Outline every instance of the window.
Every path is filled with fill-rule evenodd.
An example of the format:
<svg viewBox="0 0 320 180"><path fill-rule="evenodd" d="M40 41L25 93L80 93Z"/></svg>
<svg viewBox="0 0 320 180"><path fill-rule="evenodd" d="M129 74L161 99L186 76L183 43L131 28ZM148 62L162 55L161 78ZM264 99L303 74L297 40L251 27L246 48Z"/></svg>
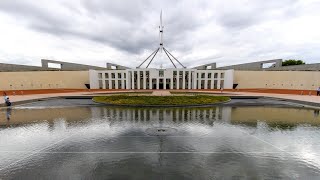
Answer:
<svg viewBox="0 0 320 180"><path fill-rule="evenodd" d="M122 89L122 85L121 80L118 80L118 89Z"/></svg>
<svg viewBox="0 0 320 180"><path fill-rule="evenodd" d="M185 74L185 80L187 81L189 77L189 71L186 71Z"/></svg>
<svg viewBox="0 0 320 180"><path fill-rule="evenodd" d="M113 80L111 81L112 89L115 89L115 80Z"/></svg>
<svg viewBox="0 0 320 180"><path fill-rule="evenodd" d="M109 78L109 77L108 73L105 73L105 78Z"/></svg>
<svg viewBox="0 0 320 180"><path fill-rule="evenodd" d="M102 89L103 87L103 85L102 80L99 80L99 89ZM102 76L102 73L101 74Z"/></svg>
<svg viewBox="0 0 320 180"><path fill-rule="evenodd" d="M205 78L205 73L201 73L201 78Z"/></svg>
<svg viewBox="0 0 320 180"><path fill-rule="evenodd" d="M218 73L214 73L214 78L218 78Z"/></svg>
<svg viewBox="0 0 320 180"><path fill-rule="evenodd" d="M137 71L134 71L134 79L137 80Z"/></svg>
<svg viewBox="0 0 320 180"><path fill-rule="evenodd" d="M209 74L208 72L208 78L211 78L212 77L210 72Z"/></svg>
<svg viewBox="0 0 320 180"><path fill-rule="evenodd" d="M214 80L214 89L218 89L217 88L218 81L216 80Z"/></svg>
<svg viewBox="0 0 320 180"><path fill-rule="evenodd" d="M115 77L115 73L111 73L112 78L114 79Z"/></svg>
<svg viewBox="0 0 320 180"><path fill-rule="evenodd" d="M109 80L107 80L105 81L106 89L109 89Z"/></svg>
<svg viewBox="0 0 320 180"><path fill-rule="evenodd" d="M164 76L164 72L165 71L161 70L159 72L159 77L163 77Z"/></svg>
<svg viewBox="0 0 320 180"><path fill-rule="evenodd" d="M126 78L126 73L124 73L124 78Z"/></svg>
<svg viewBox="0 0 320 180"><path fill-rule="evenodd" d="M273 62L269 63L262 63L261 65L263 69L272 68L272 67L276 67L276 62Z"/></svg>
<svg viewBox="0 0 320 180"><path fill-rule="evenodd" d="M102 79L100 78L102 78L102 73L98 73L98 78Z"/></svg>
<svg viewBox="0 0 320 180"><path fill-rule="evenodd" d="M121 78L121 73L118 73L118 78Z"/></svg>
<svg viewBox="0 0 320 180"><path fill-rule="evenodd" d="M224 78L224 73L221 73L221 77L219 78Z"/></svg>

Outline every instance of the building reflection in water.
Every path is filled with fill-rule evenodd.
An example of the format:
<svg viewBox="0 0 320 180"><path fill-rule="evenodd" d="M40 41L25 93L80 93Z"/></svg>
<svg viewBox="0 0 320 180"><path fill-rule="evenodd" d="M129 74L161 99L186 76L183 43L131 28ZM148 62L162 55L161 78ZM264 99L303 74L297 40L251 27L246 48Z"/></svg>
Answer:
<svg viewBox="0 0 320 180"><path fill-rule="evenodd" d="M105 107L103 108L99 107L95 107L91 108L92 115L94 119L98 119L102 117L106 117L111 121L126 121L140 123L179 123L196 122L208 125L212 125L214 121L219 121L230 122L231 118L231 107L220 107L216 107L204 108L121 108Z"/></svg>
<svg viewBox="0 0 320 180"><path fill-rule="evenodd" d="M134 124L140 124L140 123L153 125L170 124L195 123L212 126L214 122L234 124L243 124L251 126L257 126L257 122L265 122L271 126L275 125L280 126L294 126L300 124L320 125L320 118L318 110L298 108L261 107L242 107L220 106L208 107L186 108L139 108L117 107L104 107L98 106L94 107L90 106L89 107L43 108L5 108L0 110L0 126L17 126L42 122L48 123L49 127L54 128L56 123L60 123L59 128L60 127L66 128L74 124L85 123L95 121L108 121L112 124L119 122L126 122ZM64 123L60 122L63 118Z"/></svg>

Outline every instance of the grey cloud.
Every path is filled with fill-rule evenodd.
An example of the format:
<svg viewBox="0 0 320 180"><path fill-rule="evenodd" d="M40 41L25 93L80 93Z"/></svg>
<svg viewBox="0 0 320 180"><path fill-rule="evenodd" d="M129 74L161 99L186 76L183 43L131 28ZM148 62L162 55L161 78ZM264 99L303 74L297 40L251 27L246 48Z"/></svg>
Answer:
<svg viewBox="0 0 320 180"><path fill-rule="evenodd" d="M60 26L65 26L69 24L67 20L67 19L64 18L56 15L50 11L48 11L43 8L39 5L29 3L33 1L27 1L11 0L9 1L0 1L0 11L2 11L17 16L17 20L20 22L24 22L26 21L30 23L48 24Z"/></svg>
<svg viewBox="0 0 320 180"><path fill-rule="evenodd" d="M258 1L251 1L249 4L245 1L226 1L229 2L218 6L219 8L217 14L216 12L217 18L217 22L226 28L231 30L234 29L238 30L249 27L253 25L256 25L271 18L281 18L285 17L294 16L295 12L293 9L295 9L294 4L299 1L295 0L288 0L278 1L274 0L268 1L256 0ZM281 13L275 15L273 11L281 9Z"/></svg>
<svg viewBox="0 0 320 180"><path fill-rule="evenodd" d="M148 11L149 1L143 0L144 1L138 0L129 0L131 1L123 0L112 1L94 0L89 0L91 1L83 0L83 5L87 10L90 14L96 15L107 14L118 18L125 21L130 21L130 22L134 21L139 21L143 20L143 12Z"/></svg>
<svg viewBox="0 0 320 180"><path fill-rule="evenodd" d="M271 20L277 20L284 22L291 18L302 15L307 9L301 9L296 5L303 1L291 0L275 0L265 1L261 0L249 1L244 0L226 1L211 1L201 0L173 1L169 0L161 1L139 0L90 0L72 1L48 1L48 5L40 1L24 0L5 0L0 2L0 11L4 12L17 19L17 23L34 31L49 34L67 39L78 40L84 40L108 46L118 50L125 56L132 57L139 57L147 51L153 51L158 45L158 35L159 15L161 8L163 9L164 31L164 41L165 47L186 64L191 66L195 64L208 63L212 60L222 62L243 61L247 58L253 60L264 54L268 54L272 51L281 56L281 50L291 50L280 43L263 44L262 39L269 35L272 39L272 32L262 32L250 31L252 26L257 26ZM213 49L224 57L216 59L203 59L199 54L199 59L182 59L189 54L193 53L199 46L210 52ZM223 30L203 33L202 29L209 28L211 24ZM200 34L202 39L195 39L193 33ZM170 61L162 63L170 66ZM250 32L258 33L253 36ZM53 3L54 7L48 7ZM293 49L300 53L299 49ZM318 57L316 54L311 57Z"/></svg>
<svg viewBox="0 0 320 180"><path fill-rule="evenodd" d="M150 15L150 10L154 11L157 5L149 3L151 1L109 1L94 0L90 1L83 1L82 6L87 11L86 14L90 22L101 21L96 23L88 24L94 26L86 28L99 29L101 31L88 31L78 27L85 26L81 21L76 19L81 17L77 10L73 8L73 16L71 20L70 17L65 18L65 14L48 12L35 4L18 1L8 1L0 4L0 10L10 13L24 19L30 27L37 31L52 34L58 36L71 36L96 42L106 44L122 51L135 54L139 54L144 50L158 45L158 33L156 28L159 23L159 14L153 22L144 22ZM165 43L172 48L182 51L192 49L192 42L186 41L187 33L198 27L202 22L198 21L193 13L182 8L164 11L165 29ZM108 24L105 20L114 18L113 23Z"/></svg>

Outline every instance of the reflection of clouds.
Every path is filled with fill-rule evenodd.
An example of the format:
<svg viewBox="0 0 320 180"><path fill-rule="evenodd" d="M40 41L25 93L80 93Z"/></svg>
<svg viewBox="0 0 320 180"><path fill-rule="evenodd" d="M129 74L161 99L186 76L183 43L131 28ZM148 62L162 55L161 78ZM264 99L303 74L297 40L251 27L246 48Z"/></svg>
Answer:
<svg viewBox="0 0 320 180"><path fill-rule="evenodd" d="M83 174L89 177L97 172L104 173L112 172L109 177L124 175L139 176L139 173L132 174L133 171L154 174L157 167L160 174L165 172L175 178L182 176L193 177L198 179L212 177L227 177L238 176L258 178L263 177L292 177L286 173L299 174L303 172L306 176L319 171L314 166L319 167L320 160L316 153L320 150L319 142L320 132L317 127L298 127L291 130L285 130L270 128L265 122L259 122L257 126L235 125L229 123L230 114L226 116L229 107L197 108L147 109L94 107L89 110L91 118L86 117L75 122L69 122L63 118L56 117L53 123L38 123L4 130L0 131L0 149L4 151L36 151L48 146L43 152L54 152L56 153L38 154L34 155L22 163L17 174L33 170L40 167L40 174L54 174L58 172L62 174ZM158 127L160 126L176 128L178 132L169 136L151 136L144 131L151 127ZM0 162L0 167L6 166L8 162L16 160L15 154L1 154L0 158L5 157L5 161ZM253 135L285 151L281 151L252 137ZM53 146L49 146L64 138L67 138ZM63 152L76 152L66 154Z"/></svg>
<svg viewBox="0 0 320 180"><path fill-rule="evenodd" d="M291 158L314 169L320 173L320 157L318 153L320 149L320 144L319 140L320 136L319 128L317 127L303 126L305 125L298 126L293 130L280 130L282 129L271 130L265 122L263 128L257 129L250 134L256 137L271 144L277 148L279 152L282 152L287 155Z"/></svg>

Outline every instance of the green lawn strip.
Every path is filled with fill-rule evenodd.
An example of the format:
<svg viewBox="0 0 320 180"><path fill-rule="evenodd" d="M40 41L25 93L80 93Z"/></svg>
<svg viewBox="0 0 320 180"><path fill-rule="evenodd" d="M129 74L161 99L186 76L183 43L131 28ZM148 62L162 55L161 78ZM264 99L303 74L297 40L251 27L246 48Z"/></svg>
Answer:
<svg viewBox="0 0 320 180"><path fill-rule="evenodd" d="M98 96L93 98L94 101L97 102L109 104L122 105L194 105L209 104L213 104L215 103L228 101L230 99L229 97L219 96L207 96L203 95L193 96L133 96L119 95L116 95L112 96Z"/></svg>

